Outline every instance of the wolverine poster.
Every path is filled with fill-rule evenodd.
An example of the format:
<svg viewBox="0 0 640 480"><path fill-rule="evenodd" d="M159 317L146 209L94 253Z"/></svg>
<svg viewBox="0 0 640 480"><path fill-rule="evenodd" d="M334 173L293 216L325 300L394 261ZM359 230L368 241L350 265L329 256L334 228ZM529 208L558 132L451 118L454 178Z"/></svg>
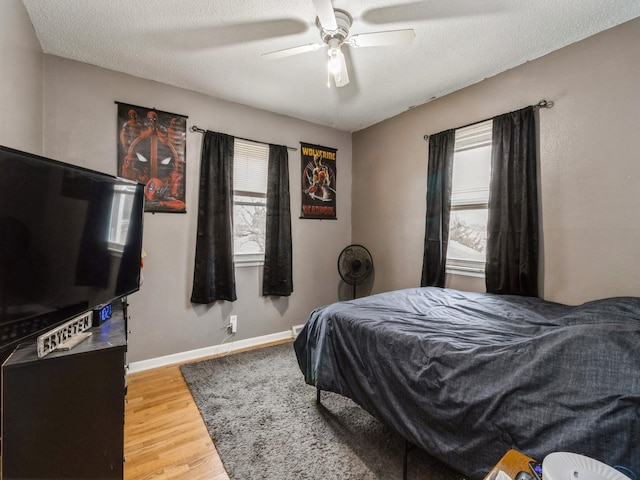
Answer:
<svg viewBox="0 0 640 480"><path fill-rule="evenodd" d="M186 213L185 194L186 116L115 102L118 106L118 176L145 184L145 211L152 212Z"/></svg>
<svg viewBox="0 0 640 480"><path fill-rule="evenodd" d="M302 199L301 218L310 219L336 219L336 157L337 149L314 145L301 142L301 164L302 176L301 180L302 192Z"/></svg>

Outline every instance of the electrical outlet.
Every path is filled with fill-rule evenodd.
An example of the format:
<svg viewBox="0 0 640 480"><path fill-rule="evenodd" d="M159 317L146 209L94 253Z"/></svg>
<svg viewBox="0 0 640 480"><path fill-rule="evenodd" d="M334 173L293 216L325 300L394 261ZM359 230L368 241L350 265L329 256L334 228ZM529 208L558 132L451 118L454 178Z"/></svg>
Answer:
<svg viewBox="0 0 640 480"><path fill-rule="evenodd" d="M237 315L231 315L230 318L230 334L231 332L233 334L237 332Z"/></svg>

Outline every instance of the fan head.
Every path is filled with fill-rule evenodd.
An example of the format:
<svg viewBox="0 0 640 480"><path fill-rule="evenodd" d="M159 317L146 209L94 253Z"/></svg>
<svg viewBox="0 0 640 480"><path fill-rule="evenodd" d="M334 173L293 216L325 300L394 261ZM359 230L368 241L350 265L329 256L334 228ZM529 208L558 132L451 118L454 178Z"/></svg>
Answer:
<svg viewBox="0 0 640 480"><path fill-rule="evenodd" d="M348 246L343 249L338 258L338 271L343 281L351 285L359 285L365 282L370 276L373 270L373 261L370 253L363 245L354 244Z"/></svg>
<svg viewBox="0 0 640 480"><path fill-rule="evenodd" d="M352 18L348 12L336 8L334 11L337 28L334 30L329 30L323 27L319 18L316 18L316 25L319 30L323 42L330 46L330 40L334 39L338 41L338 44L342 44L348 36L350 28L352 24Z"/></svg>

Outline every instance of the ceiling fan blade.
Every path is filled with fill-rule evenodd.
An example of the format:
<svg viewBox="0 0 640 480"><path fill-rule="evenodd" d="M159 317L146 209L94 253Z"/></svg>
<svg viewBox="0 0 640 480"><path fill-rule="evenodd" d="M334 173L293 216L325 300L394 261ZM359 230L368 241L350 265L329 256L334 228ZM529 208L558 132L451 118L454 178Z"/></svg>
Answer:
<svg viewBox="0 0 640 480"><path fill-rule="evenodd" d="M348 71L345 57L341 50L339 50L338 54L340 61L340 71L334 74L334 80L337 87L342 87L348 84L350 80L349 79Z"/></svg>
<svg viewBox="0 0 640 480"><path fill-rule="evenodd" d="M473 2L466 0L450 0L446 2L416 0L398 5L375 8L363 13L360 18L365 22L371 24L383 24L407 22L428 21L455 18L474 17L499 13L507 9L508 2L501 0L485 0Z"/></svg>
<svg viewBox="0 0 640 480"><path fill-rule="evenodd" d="M299 34L306 32L309 28L308 24L297 19L279 19L260 21L236 23L216 26L206 25L195 27L181 27L169 28L158 26L147 34L152 40L160 45L173 49L178 48L193 51L229 46Z"/></svg>
<svg viewBox="0 0 640 480"><path fill-rule="evenodd" d="M399 30L369 33L361 34L352 36L348 41L351 46L358 47L389 46L398 45L407 45L411 43L415 37L415 33L413 29L405 29L403 30Z"/></svg>
<svg viewBox="0 0 640 480"><path fill-rule="evenodd" d="M278 59L309 52L316 51L320 48L324 46L324 44L309 44L305 45L289 48L268 53L262 54L261 57L265 59Z"/></svg>
<svg viewBox="0 0 640 480"><path fill-rule="evenodd" d="M317 14L317 16L323 29L327 31L335 31L338 27L337 22L332 3L332 0L312 0Z"/></svg>

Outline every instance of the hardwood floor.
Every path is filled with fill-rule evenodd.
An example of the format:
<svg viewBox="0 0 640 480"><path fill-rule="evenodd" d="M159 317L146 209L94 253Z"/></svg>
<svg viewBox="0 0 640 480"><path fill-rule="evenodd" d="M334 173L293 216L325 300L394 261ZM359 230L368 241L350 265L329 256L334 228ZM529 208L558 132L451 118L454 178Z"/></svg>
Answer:
<svg viewBox="0 0 640 480"><path fill-rule="evenodd" d="M179 369L179 365L172 365L127 375L128 390L125 411L124 448L126 461L124 465L124 480L160 479L217 480L230 480L225 470L192 397ZM282 341L263 345L259 348L286 342Z"/></svg>
<svg viewBox="0 0 640 480"><path fill-rule="evenodd" d="M125 407L125 453L124 480L160 479L219 480L229 480L208 432L177 365L173 365L127 375L128 388L127 401Z"/></svg>

